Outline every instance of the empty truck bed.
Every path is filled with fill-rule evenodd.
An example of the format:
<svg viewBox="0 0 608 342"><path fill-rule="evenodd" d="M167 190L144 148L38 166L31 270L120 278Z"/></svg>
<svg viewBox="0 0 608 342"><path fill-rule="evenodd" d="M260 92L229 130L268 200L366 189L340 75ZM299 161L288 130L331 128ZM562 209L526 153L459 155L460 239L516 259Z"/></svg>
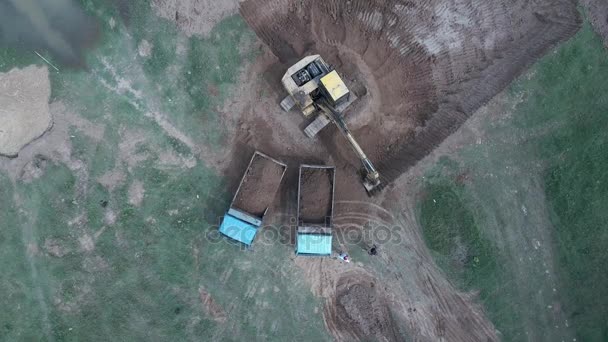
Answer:
<svg viewBox="0 0 608 342"><path fill-rule="evenodd" d="M264 216L267 208L271 206L282 179L286 166L276 162L262 154L256 154L253 159L243 178L235 197L233 201L232 207L260 218Z"/></svg>

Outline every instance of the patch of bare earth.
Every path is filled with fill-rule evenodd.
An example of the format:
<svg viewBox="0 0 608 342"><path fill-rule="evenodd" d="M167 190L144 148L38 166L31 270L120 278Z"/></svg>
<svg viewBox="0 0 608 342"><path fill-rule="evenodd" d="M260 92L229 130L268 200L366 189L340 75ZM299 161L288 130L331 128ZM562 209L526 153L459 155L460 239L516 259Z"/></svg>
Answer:
<svg viewBox="0 0 608 342"><path fill-rule="evenodd" d="M528 66L555 44L568 38L580 27L580 19L574 3L570 0L540 1L469 0L463 1L343 1L248 0L241 4L241 12L250 25L278 58L287 66L306 54L320 53L348 79L361 83L363 92L368 89L372 104L362 113L351 112L345 115L359 117L352 131L387 182L391 182L422 158L454 131L477 109L501 90ZM335 130L326 129L321 136L332 156L358 167L358 162Z"/></svg>
<svg viewBox="0 0 608 342"><path fill-rule="evenodd" d="M79 192L88 176L85 163L72 157L72 145L70 137L70 128L76 128L86 136L96 142L100 142L104 134L104 126L95 124L83 118L69 109L62 102L52 102L50 106L50 112L53 119L53 126L43 135L23 147L16 158L10 158L0 157L0 170L6 171L12 181L21 181L28 182L41 176L49 163L64 164L79 177Z"/></svg>
<svg viewBox="0 0 608 342"><path fill-rule="evenodd" d="M196 35L207 36L214 26L226 17L237 13L238 9L238 0L225 0L221 1L213 0L152 0L152 7L159 16L168 20L175 21L178 27L188 36Z"/></svg>
<svg viewBox="0 0 608 342"><path fill-rule="evenodd" d="M52 119L49 108L50 84L47 67L29 66L23 69L13 69L7 73L0 73L0 155L15 157L23 147L46 132L52 126Z"/></svg>
<svg viewBox="0 0 608 342"><path fill-rule="evenodd" d="M227 315L223 308L216 302L213 298L203 287L199 287L199 296L203 307L207 314L212 317L212 319L220 323L224 323L227 319Z"/></svg>
<svg viewBox="0 0 608 342"><path fill-rule="evenodd" d="M143 182L139 181L140 180L137 180L133 181L128 190L129 204L133 205L137 207L141 206L142 203L144 198L145 192L144 186Z"/></svg>

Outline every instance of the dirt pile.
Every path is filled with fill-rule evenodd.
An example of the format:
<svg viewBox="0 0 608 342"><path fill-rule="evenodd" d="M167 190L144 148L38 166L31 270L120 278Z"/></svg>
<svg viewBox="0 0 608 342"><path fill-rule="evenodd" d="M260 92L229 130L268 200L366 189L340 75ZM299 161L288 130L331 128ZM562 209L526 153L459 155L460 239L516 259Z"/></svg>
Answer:
<svg viewBox="0 0 608 342"><path fill-rule="evenodd" d="M396 328L383 291L373 278L359 272L349 272L342 275L336 284L335 297L331 300L327 309L326 316L330 321L329 326L339 330L336 335L353 340L398 341L404 339L398 337L399 333Z"/></svg>
<svg viewBox="0 0 608 342"><path fill-rule="evenodd" d="M477 109L501 90L537 58L558 42L571 36L579 27L581 22L574 2L570 0L509 1L505 0L420 0L416 1L322 0L303 1L289 0L249 0L241 3L241 13L249 24L286 66L307 54L319 53L347 78L355 78L365 87L370 98L368 105L358 108L362 113L346 114L358 118L352 125L353 132L387 182L392 181L435 148L440 142L452 133ZM359 164L341 136L328 128L321 136L335 160L347 160L351 166Z"/></svg>
<svg viewBox="0 0 608 342"><path fill-rule="evenodd" d="M321 169L307 168L302 168L300 186L299 211L299 220L306 223L314 223L319 224L326 223L331 216L332 212L333 192L333 180L334 170L325 168Z"/></svg>
<svg viewBox="0 0 608 342"><path fill-rule="evenodd" d="M240 188L234 201L233 206L245 212L261 217L265 214L266 209L271 206L282 179L282 177L285 167L267 158L258 155L253 160L249 169L247 170Z"/></svg>

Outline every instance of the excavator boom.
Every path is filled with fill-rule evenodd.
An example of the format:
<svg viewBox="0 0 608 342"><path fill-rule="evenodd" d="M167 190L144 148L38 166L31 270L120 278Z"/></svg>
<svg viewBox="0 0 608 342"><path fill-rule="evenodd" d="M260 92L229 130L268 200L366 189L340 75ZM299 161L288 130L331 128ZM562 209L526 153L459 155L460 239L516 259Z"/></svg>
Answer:
<svg viewBox="0 0 608 342"><path fill-rule="evenodd" d="M378 172L371 161L367 156L358 143L347 126L341 114L334 110L331 106L326 103L318 103L317 105L318 109L328 117L338 128L342 134L349 142L352 148L362 163L364 175L363 184L369 194L373 193L380 185L380 178Z"/></svg>

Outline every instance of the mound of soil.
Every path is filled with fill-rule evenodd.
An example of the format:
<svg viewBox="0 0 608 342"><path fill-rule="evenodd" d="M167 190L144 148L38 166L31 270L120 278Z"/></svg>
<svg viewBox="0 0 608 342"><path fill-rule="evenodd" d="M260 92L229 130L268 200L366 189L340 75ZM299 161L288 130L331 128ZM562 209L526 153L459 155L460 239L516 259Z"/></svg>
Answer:
<svg viewBox="0 0 608 342"><path fill-rule="evenodd" d="M263 156L257 155L253 160L250 167L246 171L240 188L237 193L233 203L233 207L261 218L265 213L267 208L271 205L274 199L281 182L285 167Z"/></svg>
<svg viewBox="0 0 608 342"><path fill-rule="evenodd" d="M334 169L322 169L308 168L304 167L301 172L300 185L299 212L299 222L319 224L329 223L332 214L333 192L333 181Z"/></svg>
<svg viewBox="0 0 608 342"><path fill-rule="evenodd" d="M570 37L577 31L581 23L575 2L570 0L421 0L411 1L389 0L309 0L248 0L241 3L241 14L284 65L288 66L308 54L319 53L347 79L355 79L365 87L369 104L352 109L346 116L356 118L350 124L355 137L379 170L386 183L391 182L433 150L440 142L460 127L469 116L505 87L528 66L555 44ZM326 129L320 135L336 163L347 162L351 168L359 163L343 138L332 129Z"/></svg>
<svg viewBox="0 0 608 342"><path fill-rule="evenodd" d="M397 341L402 339L398 337L398 333L394 323L383 292L378 286L374 279L366 275L352 272L346 274L337 281L335 301L331 310L335 314L330 318L335 321L330 324L340 330L339 334L343 336L351 335L354 339L363 340L388 341Z"/></svg>

